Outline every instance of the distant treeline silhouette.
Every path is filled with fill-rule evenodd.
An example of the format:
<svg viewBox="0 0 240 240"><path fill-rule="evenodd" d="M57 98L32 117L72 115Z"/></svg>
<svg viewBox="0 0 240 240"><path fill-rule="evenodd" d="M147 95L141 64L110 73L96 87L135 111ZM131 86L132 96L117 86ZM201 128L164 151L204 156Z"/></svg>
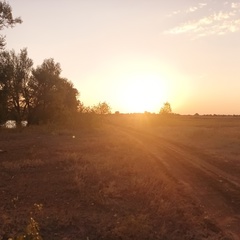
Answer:
<svg viewBox="0 0 240 240"><path fill-rule="evenodd" d="M78 99L79 92L78 91L69 80L60 76L61 68L59 63L55 63L54 59L45 59L41 65L34 68L32 59L28 57L27 48L21 50L19 54L16 54L14 50L8 51L2 51L0 54L0 122L4 122L9 119L14 120L19 123L24 120L28 121L29 124L35 124L59 121L65 121L70 118L74 118L76 114L92 113L99 114L106 114L111 113L111 107L105 102L100 103L91 107L87 107L81 102Z"/></svg>
<svg viewBox="0 0 240 240"><path fill-rule="evenodd" d="M27 49L22 49L19 54L16 54L14 50L8 51L2 51L0 54L0 121L2 122L11 119L16 120L17 124L23 120L26 120L30 123L36 123L52 121L53 120L70 116L72 113L77 111L78 105L78 99L77 101L78 91L73 86L73 84L68 79L60 77L61 69L59 63L55 63L53 59L45 59L41 66L33 68L33 61L28 56Z"/></svg>

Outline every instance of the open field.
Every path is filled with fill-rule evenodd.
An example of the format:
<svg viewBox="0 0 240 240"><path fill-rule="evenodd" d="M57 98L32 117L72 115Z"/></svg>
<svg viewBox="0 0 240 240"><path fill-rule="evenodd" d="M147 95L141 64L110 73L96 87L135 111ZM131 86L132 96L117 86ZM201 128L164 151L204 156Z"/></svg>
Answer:
<svg viewBox="0 0 240 240"><path fill-rule="evenodd" d="M0 130L0 149L6 150L0 154L0 239L22 235L31 217L39 224L40 229L39 233L45 239L182 239L240 239L239 225L240 207L240 148L240 118L206 118L176 117L169 119L160 119L154 116L143 115L139 116L110 116L98 127L70 130L53 129L49 128L4 129Z"/></svg>

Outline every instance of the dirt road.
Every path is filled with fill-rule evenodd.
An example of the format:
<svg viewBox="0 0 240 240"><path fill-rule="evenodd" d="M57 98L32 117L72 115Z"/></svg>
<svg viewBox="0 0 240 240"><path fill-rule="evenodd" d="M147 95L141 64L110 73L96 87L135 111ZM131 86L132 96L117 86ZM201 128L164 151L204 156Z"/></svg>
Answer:
<svg viewBox="0 0 240 240"><path fill-rule="evenodd" d="M235 177L225 171L217 159L205 153L203 149L196 149L182 144L169 141L158 136L157 135L130 128L115 127L115 131L119 130L130 136L140 143L156 160L162 168L166 171L170 178L182 187L184 194L191 196L199 203L199 207L203 208L207 218L215 221L217 225L233 239L240 240L240 178Z"/></svg>

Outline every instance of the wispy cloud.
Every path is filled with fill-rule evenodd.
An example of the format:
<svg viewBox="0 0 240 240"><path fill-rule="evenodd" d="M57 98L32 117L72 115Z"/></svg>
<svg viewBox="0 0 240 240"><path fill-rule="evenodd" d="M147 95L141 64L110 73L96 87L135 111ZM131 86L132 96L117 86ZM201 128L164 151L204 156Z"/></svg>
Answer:
<svg viewBox="0 0 240 240"><path fill-rule="evenodd" d="M211 6L210 2L208 3L200 3L195 7L191 7L184 11L184 13L188 15L197 11L204 7L208 7L207 10L209 11L201 11L202 15L197 17L192 15L187 22L184 22L166 31L165 30L165 34L191 34L194 38L206 36L211 35L224 35L228 33L232 33L240 31L240 2L225 2L221 4ZM178 13L183 15L183 10ZM173 17L175 15L170 15Z"/></svg>
<svg viewBox="0 0 240 240"><path fill-rule="evenodd" d="M206 4L208 3L198 3L197 5L191 6L183 10L178 10L171 12L173 13L168 14L169 17L171 17L178 14L192 13L198 11L198 10L203 8L208 5Z"/></svg>

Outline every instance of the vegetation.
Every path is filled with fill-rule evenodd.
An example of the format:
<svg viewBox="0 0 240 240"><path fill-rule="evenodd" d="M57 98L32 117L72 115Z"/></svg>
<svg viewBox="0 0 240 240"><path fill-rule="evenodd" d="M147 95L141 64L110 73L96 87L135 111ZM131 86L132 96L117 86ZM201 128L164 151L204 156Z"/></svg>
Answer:
<svg viewBox="0 0 240 240"><path fill-rule="evenodd" d="M39 231L40 231L39 225L31 216L29 223L26 228L25 232L22 234L18 236L11 238L8 239L10 240L42 240L42 236L41 238Z"/></svg>
<svg viewBox="0 0 240 240"><path fill-rule="evenodd" d="M96 105L92 106L93 107L87 106L86 106L81 102L79 102L78 108L78 112L81 114L95 114L102 115L111 114L111 109L110 105L105 102L101 102Z"/></svg>
<svg viewBox="0 0 240 240"><path fill-rule="evenodd" d="M162 108L161 108L159 113L163 115L168 115L172 113L172 109L170 104L171 103L167 102L165 103L164 104Z"/></svg>
<svg viewBox="0 0 240 240"><path fill-rule="evenodd" d="M78 104L77 95L78 97L78 91L73 86L71 82L64 78L60 77L61 69L59 63L55 63L53 59L46 59L42 64L35 69L33 67L33 61L28 56L27 49L22 49L19 54L16 54L14 50L10 51L2 51L0 55L0 114L2 123L8 119L14 119L19 123L23 120L27 120L29 124L44 123L51 121L55 121L64 120L68 117L77 112Z"/></svg>
<svg viewBox="0 0 240 240"><path fill-rule="evenodd" d="M101 102L97 105L93 106L92 110L93 110L94 113L103 115L106 114L111 114L111 109L109 105L105 102L102 102L101 104Z"/></svg>
<svg viewBox="0 0 240 240"><path fill-rule="evenodd" d="M0 47L2 51L0 51L0 122L1 124L10 119L16 121L19 126L22 120L27 120L28 124L36 124L53 122L57 123L61 123L69 121L74 118L79 114L93 113L102 115L111 113L111 107L105 102L100 103L91 107L86 107L78 99L79 92L78 91L69 80L60 76L61 72L60 64L55 62L53 58L45 59L41 65L34 68L33 65L33 60L29 56L26 48L22 49L18 54L13 50L2 50L5 43L4 37L0 37ZM0 31L5 27L13 27L15 24L23 22L20 18L12 18L12 10L9 4L4 1L0 1Z"/></svg>
<svg viewBox="0 0 240 240"><path fill-rule="evenodd" d="M224 239L221 230L215 227L193 196L189 196L182 186L171 180L161 164L147 151L144 145L133 137L112 126L104 124L97 128L77 129L72 130L41 127L29 127L21 131L16 130L10 131L1 130L0 145L10 150L13 146L19 146L11 155L7 152L1 155L0 169L1 173L0 180L3 193L0 203L2 207L0 219L1 223L0 238L4 235L8 237L21 236L26 234L25 228L31 223L27 220L32 209L33 203L40 202L43 206L42 211L32 216L34 220L38 225L38 234L44 239L140 239ZM158 127L165 128L171 127L173 133L182 126L181 119L171 123L167 121L161 123ZM105 117L112 123L116 122L113 114ZM152 123L147 123L151 125L142 125L148 132ZM164 131L154 127L159 134ZM133 116L117 116L126 119ZM160 122L162 117L157 115ZM156 116L146 115L150 118Z"/></svg>
<svg viewBox="0 0 240 240"><path fill-rule="evenodd" d="M13 27L18 23L22 23L22 22L21 18L14 18L12 14L12 10L10 5L5 1L0 1L0 31L4 29L4 28ZM0 36L0 50L3 49L6 43L5 42L5 37L1 35Z"/></svg>

